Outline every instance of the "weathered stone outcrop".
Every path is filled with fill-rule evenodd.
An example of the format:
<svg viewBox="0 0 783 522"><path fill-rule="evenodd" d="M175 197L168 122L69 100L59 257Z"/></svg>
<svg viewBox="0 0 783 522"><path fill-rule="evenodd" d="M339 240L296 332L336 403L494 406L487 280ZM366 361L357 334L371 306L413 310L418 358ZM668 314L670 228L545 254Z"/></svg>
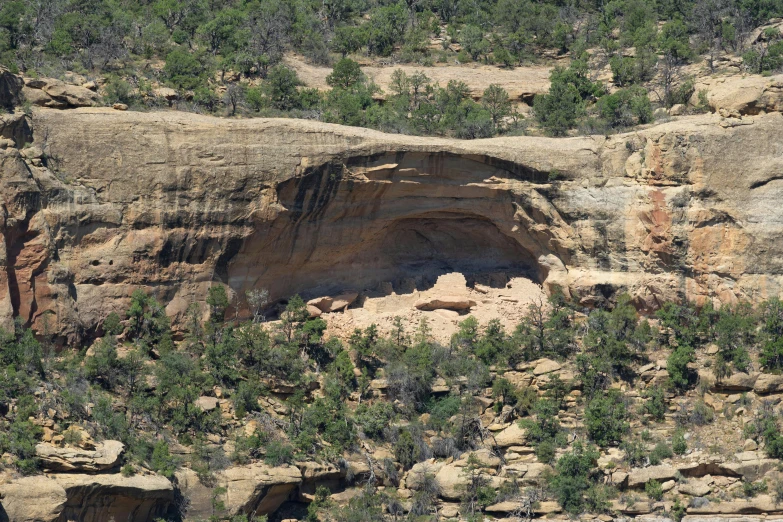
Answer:
<svg viewBox="0 0 783 522"><path fill-rule="evenodd" d="M217 473L215 479L215 486L225 489L219 499L224 503L227 511L231 516L240 514L261 516L274 512L302 482L302 474L296 466L271 467L259 462L251 465L232 467ZM214 489L204 485L199 481L195 472L182 468L176 475L178 486L183 495L189 501L188 518L195 520L210 518L213 510L212 501Z"/></svg>
<svg viewBox="0 0 783 522"><path fill-rule="evenodd" d="M25 100L35 105L51 108L61 109L79 107L89 107L97 104L100 96L86 87L71 85L59 80L50 78L26 78L22 90Z"/></svg>
<svg viewBox="0 0 783 522"><path fill-rule="evenodd" d="M20 478L12 482L0 485L0 519L12 522L56 522L63 510L67 500L65 489L55 481L41 476L33 476Z"/></svg>
<svg viewBox="0 0 783 522"><path fill-rule="evenodd" d="M674 479L678 470L669 465L664 464L662 465L652 466L645 468L639 468L631 470L628 477L628 482L627 484L629 488L644 487L647 482L654 480L661 482Z"/></svg>
<svg viewBox="0 0 783 522"><path fill-rule="evenodd" d="M334 312L343 310L356 300L358 296L357 292L346 293L334 297L328 296L312 299L306 304L310 307L315 307L320 313Z"/></svg>
<svg viewBox="0 0 783 522"><path fill-rule="evenodd" d="M119 474L105 474L93 475L64 473L47 476L36 476L17 479L8 484L0 485L0 515L4 509L8 522L64 522L76 520L83 522L104 522L112 519L133 522L145 522L170 514L174 504L174 489L170 482L163 477L155 475L124 477Z"/></svg>
<svg viewBox="0 0 783 522"><path fill-rule="evenodd" d="M87 450L79 448L66 447L62 448L46 443L39 443L36 447L36 453L41 462L42 468L49 471L60 472L96 472L109 470L117 467L120 463L121 455L125 447L120 441L107 440L97 444L94 450Z"/></svg>
<svg viewBox="0 0 783 522"><path fill-rule="evenodd" d="M174 490L172 484L164 477L157 475L137 475L126 478L120 474L99 474L95 475L77 474L55 474L51 476L65 491L67 500L57 522L76 520L84 522L96 522L114 519L132 522L145 522L167 515L174 505Z"/></svg>
<svg viewBox="0 0 783 522"><path fill-rule="evenodd" d="M597 305L619 290L630 292L640 310L655 310L663 300L682 298L730 303L742 298L779 295L783 278L783 207L782 145L783 117L780 113L745 118L740 126L725 128L717 115L691 117L623 135L564 139L517 137L464 141L404 136L296 120L228 120L174 112L139 113L90 108L65 111L37 109L32 118L35 141L28 151L0 150L0 184L5 212L0 223L0 316L5 325L17 314L36 328L59 332L63 341L95 332L109 311L125 312L133 289L142 288L164 302L176 325L181 322L189 302L203 300L209 286L222 283L242 297L249 288L268 288L272 302L298 292L308 298L373 288L383 281L405 280L425 288L444 272L459 271L476 280L487 274L528 275L549 290L558 286L585 305ZM243 303L239 315L250 314Z"/></svg>
<svg viewBox="0 0 783 522"><path fill-rule="evenodd" d="M754 115L766 112L783 111L783 75L768 77L756 75L735 76L707 78L696 86L696 92L693 97L692 103L697 104L700 91L706 91L707 100L711 109L717 112L723 111L740 115Z"/></svg>

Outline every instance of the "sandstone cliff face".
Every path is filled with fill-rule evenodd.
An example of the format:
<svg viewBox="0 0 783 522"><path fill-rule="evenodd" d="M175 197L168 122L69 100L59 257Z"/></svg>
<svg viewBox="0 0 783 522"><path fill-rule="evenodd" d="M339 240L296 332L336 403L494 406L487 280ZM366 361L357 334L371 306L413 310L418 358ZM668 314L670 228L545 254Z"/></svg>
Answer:
<svg viewBox="0 0 783 522"><path fill-rule="evenodd" d="M144 522L165 516L174 508L174 488L168 480L159 475L124 477L119 474L101 474L95 475L62 473L48 476L23 477L7 484L0 485L0 519L12 522L65 522L77 520L88 522L108 521L113 519L131 522Z"/></svg>
<svg viewBox="0 0 783 522"><path fill-rule="evenodd" d="M783 228L783 116L778 113L723 121L716 115L687 118L623 135L564 139L513 137L468 141L411 137L295 120L227 120L174 112L132 113L92 108L64 111L37 109L32 117L33 146L0 150L0 180L3 198L0 289L0 314L6 326L15 314L38 329L61 333L64 341L95 332L109 311L125 312L132 290L142 288L160 298L177 324L191 302L202 302L210 284L224 283L239 297L251 288L269 288L272 299L370 288L387 281L428 285L439 273L458 270L476 279L499 272L528 275L550 290L557 285L585 304L596 304L618 290L630 291L640 309L654 310L664 298L715 299L720 303L780 294L783 265L783 243L778 239ZM242 301L239 314L248 314Z"/></svg>

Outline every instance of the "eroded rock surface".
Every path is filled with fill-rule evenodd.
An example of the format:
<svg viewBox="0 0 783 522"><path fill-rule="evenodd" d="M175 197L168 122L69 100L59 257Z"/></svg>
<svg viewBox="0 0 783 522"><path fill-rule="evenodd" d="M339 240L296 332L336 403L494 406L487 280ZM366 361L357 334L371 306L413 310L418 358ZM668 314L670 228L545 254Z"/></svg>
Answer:
<svg viewBox="0 0 783 522"><path fill-rule="evenodd" d="M174 503L174 489L171 483L163 476L153 475L124 477L120 474L91 474L52 474L52 479L65 490L67 499L59 520L64 521L77 520L85 522L107 521L112 519L133 522L145 522L167 515Z"/></svg>
<svg viewBox="0 0 783 522"><path fill-rule="evenodd" d="M114 519L132 522L146 522L169 514L174 502L174 490L172 484L164 477L153 475L124 477L119 474L100 474L96 475L59 473L48 476L33 476L16 479L7 484L0 485L0 516L4 512L9 522L64 522L77 520L81 522L102 522Z"/></svg>
<svg viewBox="0 0 783 522"><path fill-rule="evenodd" d="M120 441L107 440L97 444L94 450L68 447L62 448L46 443L39 443L36 447L36 453L44 470L59 472L95 472L113 469L120 464L120 458L125 447Z"/></svg>
<svg viewBox="0 0 783 522"><path fill-rule="evenodd" d="M199 479L194 471L184 468L176 472L176 477L178 486L183 495L189 499L187 514L190 520L208 519L213 513L212 499L216 488L220 488L222 492L217 499L223 502L227 511L231 516L244 514L259 516L273 513L303 481L302 473L296 466L271 467L261 463L256 463L251 465L231 467L216 474L214 488L207 487Z"/></svg>
<svg viewBox="0 0 783 522"><path fill-rule="evenodd" d="M272 302L300 292L305 299L373 288L385 281L425 289L441 274L457 271L480 283L494 273L529 277L549 291L558 286L584 305L598 305L619 290L630 292L640 310L653 311L665 300L685 297L701 302L731 303L749 296L779 295L783 273L781 182L783 118L779 113L745 118L741 126L724 128L718 115L690 117L624 135L562 139L516 137L466 141L381 134L373 131L295 120L228 120L174 112L144 113L88 108L65 111L37 109L32 117L35 143L23 152L11 147L0 151L0 180L6 213L1 224L0 318L7 326L15 314L36 328L59 332L63 341L93 334L110 311L125 312L133 289L142 288L166 304L175 325L182 323L189 302L204 299L209 286L223 283L241 296L251 288L268 288ZM250 315L243 303L238 315Z"/></svg>

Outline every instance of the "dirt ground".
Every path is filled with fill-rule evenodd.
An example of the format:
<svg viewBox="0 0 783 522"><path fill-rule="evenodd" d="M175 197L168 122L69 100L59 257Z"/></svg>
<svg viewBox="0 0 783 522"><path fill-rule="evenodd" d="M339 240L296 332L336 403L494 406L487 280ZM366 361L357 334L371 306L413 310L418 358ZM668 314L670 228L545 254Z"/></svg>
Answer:
<svg viewBox="0 0 783 522"><path fill-rule="evenodd" d="M478 98L490 84L500 84L512 98L528 98L548 90L551 67L543 66L527 66L508 69L495 66L472 64L457 65L451 64L437 64L431 67L416 65L362 66L363 72L388 94L393 72L398 68L409 74L420 71L443 87L451 80L461 80L468 85L474 98ZM295 70L307 87L313 87L323 90L329 90L325 79L332 71L331 67L321 67L308 64L300 56L288 55L285 59L286 64Z"/></svg>

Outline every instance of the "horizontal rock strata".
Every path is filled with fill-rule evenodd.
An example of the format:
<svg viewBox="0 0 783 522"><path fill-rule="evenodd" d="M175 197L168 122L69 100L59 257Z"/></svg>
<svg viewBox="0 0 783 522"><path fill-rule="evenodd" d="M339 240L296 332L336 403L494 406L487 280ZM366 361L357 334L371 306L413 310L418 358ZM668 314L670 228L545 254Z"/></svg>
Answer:
<svg viewBox="0 0 783 522"><path fill-rule="evenodd" d="M35 141L30 148L0 150L0 180L6 213L1 226L0 318L7 327L15 314L41 331L45 324L65 342L96 332L108 312L125 312L133 289L143 288L165 303L175 325L182 323L189 302L204 300L209 285L224 284L241 297L250 289L268 288L272 302L300 292L306 299L374 288L382 281L412 280L421 290L444 272L459 271L478 281L485 274L527 275L551 291L557 286L585 305L598 305L617 291L629 291L639 309L653 311L663 300L682 298L730 303L751 296L779 295L783 270L783 221L780 137L783 133L783 116L777 113L745 118L742 125L726 127L718 115L685 118L625 135L563 139L516 137L466 141L382 134L374 131L295 120L228 120L174 112L144 113L87 108L67 110L36 109L31 119ZM241 298L239 316L251 315Z"/></svg>

